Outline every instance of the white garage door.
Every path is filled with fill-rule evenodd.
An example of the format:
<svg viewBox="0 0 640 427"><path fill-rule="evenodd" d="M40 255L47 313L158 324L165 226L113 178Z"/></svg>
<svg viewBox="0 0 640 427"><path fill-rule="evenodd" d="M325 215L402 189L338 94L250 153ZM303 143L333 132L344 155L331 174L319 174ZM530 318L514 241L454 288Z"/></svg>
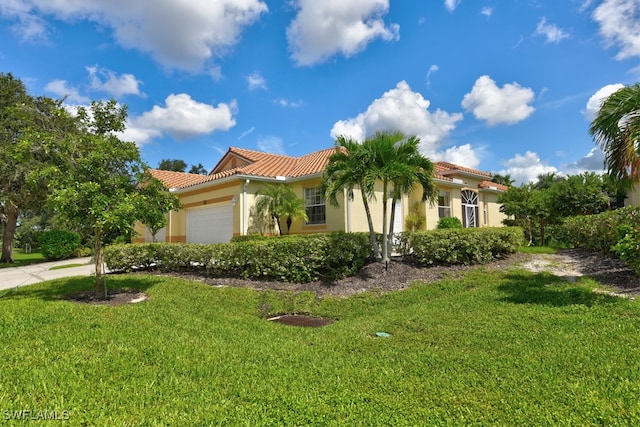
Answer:
<svg viewBox="0 0 640 427"><path fill-rule="evenodd" d="M233 231L232 205L218 206L211 207L207 206L189 209L187 210L186 233L186 239L187 243L228 243L232 237Z"/></svg>

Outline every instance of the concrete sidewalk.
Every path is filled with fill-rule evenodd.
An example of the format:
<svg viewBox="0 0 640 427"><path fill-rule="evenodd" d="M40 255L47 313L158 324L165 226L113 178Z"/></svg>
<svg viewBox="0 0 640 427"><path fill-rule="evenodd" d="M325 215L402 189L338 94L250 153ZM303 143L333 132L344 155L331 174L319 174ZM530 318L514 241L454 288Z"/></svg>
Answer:
<svg viewBox="0 0 640 427"><path fill-rule="evenodd" d="M20 267L12 267L0 269L0 290L15 288L54 279L77 276L88 276L95 273L95 266L89 257L84 257L52 262L39 263ZM79 266L51 270L52 267L67 265L71 264L83 264Z"/></svg>

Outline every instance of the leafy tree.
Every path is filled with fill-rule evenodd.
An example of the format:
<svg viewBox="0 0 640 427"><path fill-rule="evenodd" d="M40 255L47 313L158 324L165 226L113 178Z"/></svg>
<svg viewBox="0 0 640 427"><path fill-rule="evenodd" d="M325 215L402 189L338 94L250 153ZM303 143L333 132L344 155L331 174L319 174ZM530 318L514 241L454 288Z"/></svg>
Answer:
<svg viewBox="0 0 640 427"><path fill-rule="evenodd" d="M565 179L557 181L549 188L551 192L552 211L555 217L561 218L578 215L585 215L596 214L608 210L610 206L610 197L605 190L603 180L601 176L592 172L586 172L580 175L569 176Z"/></svg>
<svg viewBox="0 0 640 427"><path fill-rule="evenodd" d="M126 107L118 106L115 100L105 102L92 102L89 110L82 108L78 109L78 132L76 136L67 140L65 150L69 155L66 167L52 171L49 181L54 188L48 203L68 225L70 229L81 230L92 236L93 240L96 276L94 290L99 296L104 285L103 258L103 246L107 236L125 234L131 231L134 221L142 217L141 210L150 210L154 208L145 204L144 188L154 188L148 181L149 175L145 174L146 167L141 160L139 150L135 143L122 141L115 134L124 130L126 117Z"/></svg>
<svg viewBox="0 0 640 427"><path fill-rule="evenodd" d="M359 189L361 194L370 234L370 239L375 259L381 259L380 252L372 219L369 201L375 199L374 186L375 182L369 176L370 152L366 150L363 145L352 139L344 136L339 136L336 141L336 150L330 157L323 174L323 185L326 199L333 206L339 206L338 195L343 196L345 191L348 198L352 200L354 196L354 190Z"/></svg>
<svg viewBox="0 0 640 427"><path fill-rule="evenodd" d="M203 167L202 163L198 163L198 165L191 165L191 167L188 173L195 174L207 175L208 173L204 166Z"/></svg>
<svg viewBox="0 0 640 427"><path fill-rule="evenodd" d="M2 233L3 241L0 262L13 262L13 245L18 219L23 209L40 210L47 197L48 191L43 172L59 163L66 154L60 148L60 141L65 138L67 133L74 128L74 121L61 106L61 101L55 101L49 98L39 97L35 98L27 94L24 84L10 74L0 73L0 219L2 223Z"/></svg>
<svg viewBox="0 0 640 427"><path fill-rule="evenodd" d="M537 181L534 185L535 189L542 190L549 188L556 183L566 178L561 177L554 172L549 172L547 173L539 174L537 177Z"/></svg>
<svg viewBox="0 0 640 427"><path fill-rule="evenodd" d="M495 183L502 184L502 185L511 186L513 185L515 181L513 180L509 174L504 175L498 174L493 174L491 181Z"/></svg>
<svg viewBox="0 0 640 427"><path fill-rule="evenodd" d="M375 199L375 182L380 182L382 186L382 261L387 263L389 258L396 202L401 195L409 193L416 184L422 187L422 201L434 201L438 198L434 179L434 167L430 160L420 155L418 147L420 140L414 136L408 137L401 132L379 132L361 144L342 136L337 140L338 150L331 156L324 175L326 194L331 204L338 204L337 196L346 189L348 197L352 197L353 190L358 187L361 191L369 225L372 244L376 258L379 258L373 225L368 202ZM389 199L391 199L391 216L387 216Z"/></svg>
<svg viewBox="0 0 640 427"><path fill-rule="evenodd" d="M147 172L144 178L145 185L140 188L140 196L137 200L138 204L139 219L147 228L151 233L153 241L155 242L158 231L166 226L167 222L166 213L172 210L178 210L182 206L179 199L176 195L171 193L164 183L153 177Z"/></svg>
<svg viewBox="0 0 640 427"><path fill-rule="evenodd" d="M267 184L255 193L258 197L255 206L257 216L270 216L277 228L280 235L283 235L280 223L281 218L286 218L287 228L287 233L289 233L292 221L298 219L307 220L307 217L304 205L304 201L296 196L295 192L289 187L283 184Z"/></svg>
<svg viewBox="0 0 640 427"><path fill-rule="evenodd" d="M618 178L627 178L633 183L640 182L640 84L636 83L635 85L624 87L613 93L603 101L598 112L589 129L590 133L605 155L605 163L610 174Z"/></svg>
<svg viewBox="0 0 640 427"><path fill-rule="evenodd" d="M183 160L175 159L163 159L159 162L158 169L163 170L178 172L183 172L187 169L187 164Z"/></svg>

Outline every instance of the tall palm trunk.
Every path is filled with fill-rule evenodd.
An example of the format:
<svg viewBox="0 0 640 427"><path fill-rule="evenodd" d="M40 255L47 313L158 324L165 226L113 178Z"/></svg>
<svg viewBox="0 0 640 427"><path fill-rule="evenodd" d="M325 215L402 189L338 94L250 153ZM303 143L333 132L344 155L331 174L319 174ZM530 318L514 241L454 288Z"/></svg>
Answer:
<svg viewBox="0 0 640 427"><path fill-rule="evenodd" d="M379 248L376 240L375 231L371 215L370 206L369 208L368 200L364 193L362 193L362 197L370 233L370 240L375 259L379 261L381 257Z"/></svg>
<svg viewBox="0 0 640 427"><path fill-rule="evenodd" d="M389 232L387 240L388 249L388 253L392 253L393 244L394 228L395 217L396 211L397 195L394 191L394 195L392 199L391 210L390 214L389 227Z"/></svg>
<svg viewBox="0 0 640 427"><path fill-rule="evenodd" d="M383 182L383 219L382 242L382 260L387 267L389 260L388 241L387 243L388 235L387 210L388 206L388 183L386 179Z"/></svg>
<svg viewBox="0 0 640 427"><path fill-rule="evenodd" d="M16 206L11 202L7 202L4 207L6 216L2 224L3 232L2 254L0 260L1 263L13 263L13 244L15 232L17 226L18 210Z"/></svg>

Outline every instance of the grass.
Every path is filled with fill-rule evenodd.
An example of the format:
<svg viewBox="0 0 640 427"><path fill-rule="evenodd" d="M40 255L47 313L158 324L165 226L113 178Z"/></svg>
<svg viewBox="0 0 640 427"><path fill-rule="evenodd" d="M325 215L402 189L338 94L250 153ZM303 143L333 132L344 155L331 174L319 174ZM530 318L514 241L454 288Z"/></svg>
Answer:
<svg viewBox="0 0 640 427"><path fill-rule="evenodd" d="M87 265L87 263L73 263L69 264L66 264L54 266L48 269L51 270L57 270L61 269L77 267Z"/></svg>
<svg viewBox="0 0 640 427"><path fill-rule="evenodd" d="M117 307L93 306L64 301L59 295L91 288L91 277L57 280L12 291L0 298L0 411L67 411L71 425L363 425L638 425L640 421L640 357L640 306L636 302L590 292L598 284L585 278L573 285L547 273L533 274L520 269L502 272L479 269L466 276L388 294L366 293L343 299L316 299L313 293L294 294L212 287L176 278L134 275L109 276L110 287L143 289L150 297L147 302ZM318 329L297 328L265 321L266 316L286 312L304 312L340 320ZM390 333L388 338L375 337L377 330Z"/></svg>
<svg viewBox="0 0 640 427"><path fill-rule="evenodd" d="M521 246L518 248L518 252L532 254L556 254L558 250L558 248L546 246Z"/></svg>
<svg viewBox="0 0 640 427"><path fill-rule="evenodd" d="M20 249L14 249L14 263L0 263L0 268L19 267L31 264L40 263L45 261L44 257L41 253L37 252L26 253Z"/></svg>

